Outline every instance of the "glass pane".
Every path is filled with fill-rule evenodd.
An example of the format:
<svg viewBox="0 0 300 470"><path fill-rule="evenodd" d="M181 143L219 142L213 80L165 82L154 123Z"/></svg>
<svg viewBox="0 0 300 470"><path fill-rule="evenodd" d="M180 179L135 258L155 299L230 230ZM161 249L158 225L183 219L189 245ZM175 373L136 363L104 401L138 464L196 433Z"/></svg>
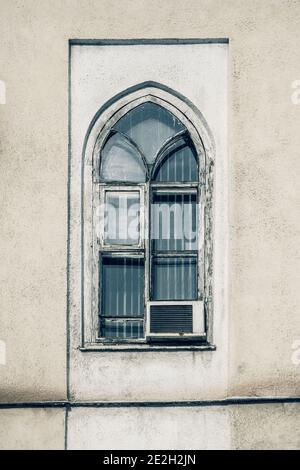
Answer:
<svg viewBox="0 0 300 470"><path fill-rule="evenodd" d="M179 139L177 142L169 147L161 161L161 163L155 173L154 180L161 182L183 182L198 181L198 168L195 148L191 143L187 143L185 139Z"/></svg>
<svg viewBox="0 0 300 470"><path fill-rule="evenodd" d="M113 320L103 319L102 321L101 336L106 338L117 339L132 339L143 338L144 336L143 324L143 320Z"/></svg>
<svg viewBox="0 0 300 470"><path fill-rule="evenodd" d="M101 315L111 317L144 317L144 261L142 258L108 257L103 256L102 261L102 291L102 304Z"/></svg>
<svg viewBox="0 0 300 470"><path fill-rule="evenodd" d="M148 102L140 105L130 111L119 120L114 127L114 129L127 135L136 143L143 153L148 163L153 163L156 154L166 140L180 131L184 130L185 126L171 113L164 108L156 104Z"/></svg>
<svg viewBox="0 0 300 470"><path fill-rule="evenodd" d="M163 251L172 251L197 250L197 199L196 194L171 194L155 193L153 196L153 201L151 209L152 215L152 246L154 250Z"/></svg>
<svg viewBox="0 0 300 470"><path fill-rule="evenodd" d="M168 258L154 258L152 267L153 271L152 275L153 281L153 300L192 300L197 298L197 259L193 257L179 258L172 257Z"/></svg>
<svg viewBox="0 0 300 470"><path fill-rule="evenodd" d="M120 181L141 182L145 182L146 178L146 174L144 164L139 152L124 136L116 133L111 135L104 146L101 153L101 161L100 178L105 181Z"/></svg>
<svg viewBox="0 0 300 470"><path fill-rule="evenodd" d="M105 194L105 213L104 236L105 243L111 245L137 245L139 242L139 227L140 205L140 201L139 192L119 192L107 191Z"/></svg>

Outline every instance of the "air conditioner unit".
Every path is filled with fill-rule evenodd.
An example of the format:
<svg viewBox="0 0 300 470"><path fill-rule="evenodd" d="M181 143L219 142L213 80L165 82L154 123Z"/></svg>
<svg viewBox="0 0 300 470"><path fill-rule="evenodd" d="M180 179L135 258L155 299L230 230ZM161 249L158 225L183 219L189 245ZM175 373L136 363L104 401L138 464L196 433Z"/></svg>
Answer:
<svg viewBox="0 0 300 470"><path fill-rule="evenodd" d="M167 339L181 342L188 341L203 341L206 337L205 328L204 301L153 301L147 303L146 337L148 342L156 342L163 341Z"/></svg>

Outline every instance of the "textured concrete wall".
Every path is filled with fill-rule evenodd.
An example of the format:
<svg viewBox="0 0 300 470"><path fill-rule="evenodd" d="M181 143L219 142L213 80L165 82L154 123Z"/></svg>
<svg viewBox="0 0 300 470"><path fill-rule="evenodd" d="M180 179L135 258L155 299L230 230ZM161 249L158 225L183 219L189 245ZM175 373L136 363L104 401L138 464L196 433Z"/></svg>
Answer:
<svg viewBox="0 0 300 470"><path fill-rule="evenodd" d="M72 408L68 413L67 449L73 449L269 449L300 449L300 404L261 404L256 405L218 406L214 407L150 408ZM0 410L0 449L63 449L65 444L65 410L53 409L12 409Z"/></svg>
<svg viewBox="0 0 300 470"><path fill-rule="evenodd" d="M68 39L76 37L86 38L179 37L230 37L229 76L229 111L230 163L229 194L229 273L230 279L229 312L229 395L299 395L300 367L291 362L292 342L300 337L300 330L298 273L300 269L299 243L300 223L300 187L298 183L300 136L299 129L300 107L291 103L291 83L300 77L300 5L298 0L206 0L96 1L54 0L50 2L33 0L21 1L0 0L0 79L6 83L6 105L0 104L0 144L1 208L0 279L1 285L0 308L0 339L7 344L7 364L0 366L0 399L4 401L43 400L66 398L65 346L67 205L68 85ZM296 444L292 428L282 423L282 434L289 444ZM248 423L237 420L233 423L237 430ZM270 434L266 443L274 444Z"/></svg>
<svg viewBox="0 0 300 470"><path fill-rule="evenodd" d="M0 409L0 449L3 450L60 450L64 449L65 441L65 409L33 409L27 408L25 409Z"/></svg>
<svg viewBox="0 0 300 470"><path fill-rule="evenodd" d="M68 424L68 448L91 449L205 449L300 449L300 404L283 405L279 404L258 405L239 405L222 407L158 408L88 409L79 408L70 410Z"/></svg>

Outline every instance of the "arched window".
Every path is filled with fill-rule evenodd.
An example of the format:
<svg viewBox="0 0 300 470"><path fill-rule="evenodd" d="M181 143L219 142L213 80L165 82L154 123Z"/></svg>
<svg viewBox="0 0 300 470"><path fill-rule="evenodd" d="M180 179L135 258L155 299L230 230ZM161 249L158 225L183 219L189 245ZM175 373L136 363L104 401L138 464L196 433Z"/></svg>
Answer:
<svg viewBox="0 0 300 470"><path fill-rule="evenodd" d="M171 103L146 93L113 110L99 132L93 153L93 233L92 248L94 261L92 270L93 295L92 308L97 311L97 341L110 342L202 341L206 339L206 312L209 270L211 266L207 259L204 234L209 232L210 227L205 218L211 205L207 191L212 186L209 182L204 148L200 134L187 116Z"/></svg>

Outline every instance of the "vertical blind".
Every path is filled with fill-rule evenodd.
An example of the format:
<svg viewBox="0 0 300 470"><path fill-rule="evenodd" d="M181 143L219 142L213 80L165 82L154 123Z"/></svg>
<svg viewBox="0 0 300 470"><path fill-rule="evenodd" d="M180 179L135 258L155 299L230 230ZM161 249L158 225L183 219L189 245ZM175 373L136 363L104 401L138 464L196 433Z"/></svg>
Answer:
<svg viewBox="0 0 300 470"><path fill-rule="evenodd" d="M144 315L144 260L141 258L110 257L102 256L102 281L103 285L102 302L102 315L113 317L139 317Z"/></svg>
<svg viewBox="0 0 300 470"><path fill-rule="evenodd" d="M176 143L169 145L161 157L160 163L155 171L154 180L158 182L194 182L198 181L198 170L196 156L196 152L193 145L185 138L180 138Z"/></svg>
<svg viewBox="0 0 300 470"><path fill-rule="evenodd" d="M196 194L174 194L154 192L152 206L151 210L152 214L152 245L154 251L174 251L197 250L197 210L196 203L197 201Z"/></svg>
<svg viewBox="0 0 300 470"><path fill-rule="evenodd" d="M113 337L136 338L143 336L144 298L144 258L102 256L102 317L102 335L106 337Z"/></svg>
<svg viewBox="0 0 300 470"><path fill-rule="evenodd" d="M125 320L107 319L103 318L101 323L102 325L102 336L109 339L134 339L143 338L144 332L143 320Z"/></svg>
<svg viewBox="0 0 300 470"><path fill-rule="evenodd" d="M197 258L191 257L169 257L165 258L159 257L154 257L152 265L153 273L153 289L152 296L153 300L192 300L197 298Z"/></svg>
<svg viewBox="0 0 300 470"><path fill-rule="evenodd" d="M154 192L152 206L152 300L192 300L197 298L197 195L194 193L174 194Z"/></svg>

